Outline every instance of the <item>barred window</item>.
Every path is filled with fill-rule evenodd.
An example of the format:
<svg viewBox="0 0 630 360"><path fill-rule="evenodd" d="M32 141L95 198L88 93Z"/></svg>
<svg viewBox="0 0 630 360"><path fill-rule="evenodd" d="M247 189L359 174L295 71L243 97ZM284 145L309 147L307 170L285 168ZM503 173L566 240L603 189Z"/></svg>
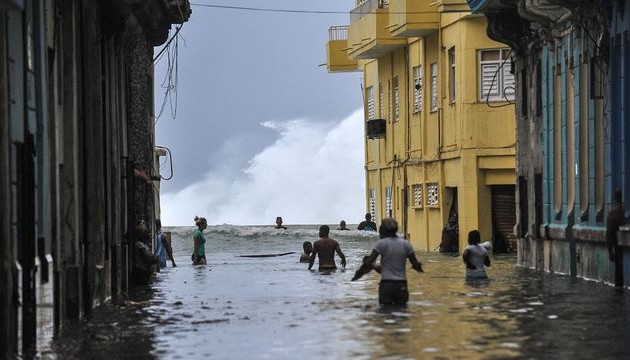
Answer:
<svg viewBox="0 0 630 360"><path fill-rule="evenodd" d="M423 203L423 189L422 184L416 184L412 185L412 197L413 195L412 201L413 207L422 207Z"/></svg>
<svg viewBox="0 0 630 360"><path fill-rule="evenodd" d="M455 87L456 83L456 77L455 79L456 73L455 52L455 48L453 47L448 50L449 70L449 98L451 103L455 102L456 91Z"/></svg>
<svg viewBox="0 0 630 360"><path fill-rule="evenodd" d="M393 187L389 186L385 188L385 197L386 213L387 217L392 217L392 188Z"/></svg>
<svg viewBox="0 0 630 360"><path fill-rule="evenodd" d="M428 184L427 185L427 206L438 207L439 205L439 188L437 183L430 183Z"/></svg>
<svg viewBox="0 0 630 360"><path fill-rule="evenodd" d="M422 75L422 66L420 65L413 68L414 86L414 114L422 111L423 104L422 101L422 92L423 88Z"/></svg>
<svg viewBox="0 0 630 360"><path fill-rule="evenodd" d="M438 90L437 88L438 84L438 80L437 78L438 74L438 70L437 63L432 63L431 66L431 111L437 111L438 107Z"/></svg>
<svg viewBox="0 0 630 360"><path fill-rule="evenodd" d="M374 96L373 87L371 86L366 89L367 106L368 114L368 120L376 119L375 118L375 109Z"/></svg>
<svg viewBox="0 0 630 360"><path fill-rule="evenodd" d="M400 115L400 105L399 88L399 84L398 77L394 77L393 82L393 86L394 116L394 120L398 122Z"/></svg>
<svg viewBox="0 0 630 360"><path fill-rule="evenodd" d="M385 116L385 93L383 83L379 83L379 114L382 120Z"/></svg>
<svg viewBox="0 0 630 360"><path fill-rule="evenodd" d="M369 199L370 213L372 217L372 219L375 223L377 221L376 214L376 190L374 189L370 189L370 195Z"/></svg>

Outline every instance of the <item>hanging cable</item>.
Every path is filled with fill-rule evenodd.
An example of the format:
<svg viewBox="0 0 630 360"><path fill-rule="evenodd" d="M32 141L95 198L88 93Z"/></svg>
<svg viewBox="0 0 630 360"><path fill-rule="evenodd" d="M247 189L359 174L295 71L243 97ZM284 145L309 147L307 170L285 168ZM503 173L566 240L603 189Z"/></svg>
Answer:
<svg viewBox="0 0 630 360"><path fill-rule="evenodd" d="M171 179L172 179L174 172L173 173L172 155L170 149L166 147L162 146L154 146L157 148L166 150L168 156L167 160L169 164L170 168L170 176L168 177L163 177L161 174L162 170L166 164L166 162L164 165L160 164L160 174L159 174L161 179L167 181Z"/></svg>
<svg viewBox="0 0 630 360"><path fill-rule="evenodd" d="M253 11L264 12L287 13L319 14L343 14L345 15L349 13L348 11L338 11L316 10L306 10L290 9L268 8L245 7L237 6L232 6L212 4L208 4L190 3L191 6L222 9L234 10ZM402 12L390 11L389 14L435 14L437 11L416 11ZM357 13L360 14L366 15L371 13L371 11ZM462 12L470 12L469 10Z"/></svg>

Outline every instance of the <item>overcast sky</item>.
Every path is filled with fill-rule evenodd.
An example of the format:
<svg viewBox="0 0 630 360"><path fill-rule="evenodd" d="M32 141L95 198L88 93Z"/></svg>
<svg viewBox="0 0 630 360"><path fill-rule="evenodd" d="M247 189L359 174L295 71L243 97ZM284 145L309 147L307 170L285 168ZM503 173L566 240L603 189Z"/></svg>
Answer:
<svg viewBox="0 0 630 360"><path fill-rule="evenodd" d="M288 223L304 223L337 222L344 210L326 215L325 208L313 213L312 205L303 204L299 196L307 192L309 179L302 176L292 181L291 174L309 173L303 169L313 167L312 161L327 163L314 177L333 178L326 188L312 189L320 192L320 198L338 202L329 206L347 210L353 218L345 219L350 223L359 222L364 211L363 156L363 134L362 115L357 112L361 107L361 72L330 74L322 64L326 62L326 45L329 26L348 24L353 1L322 0L318 1L290 0L209 1L199 0L193 2L191 19L181 28L177 42L173 41L156 66L155 87L156 117L160 112L165 91L164 78L170 73L170 85L176 85L156 125L156 145L168 147L172 154L174 174L171 180L162 182L162 215L165 225L192 225L193 216L209 214L209 223L257 224L272 223L276 215L283 216ZM263 204L236 218L235 213L220 212L220 204L242 198L244 191L273 197L274 192L286 192L294 196L291 206ZM257 11L202 7L194 4L204 4L273 9L341 12L336 14ZM349 199L335 200L334 193L351 192ZM325 155L341 157L342 163L315 152L325 147ZM193 199L207 205L185 205ZM162 176L169 176L169 166L162 169ZM269 193L262 187L279 187ZM339 131L349 132L341 137L334 135ZM177 67L173 61L177 44ZM262 174L262 165L271 174ZM229 205L238 208L238 202Z"/></svg>

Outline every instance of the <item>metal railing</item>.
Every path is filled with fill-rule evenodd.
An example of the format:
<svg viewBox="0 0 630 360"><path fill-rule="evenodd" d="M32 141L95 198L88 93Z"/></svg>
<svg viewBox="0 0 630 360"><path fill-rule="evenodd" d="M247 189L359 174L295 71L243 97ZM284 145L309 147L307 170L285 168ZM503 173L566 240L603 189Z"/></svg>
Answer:
<svg viewBox="0 0 630 360"><path fill-rule="evenodd" d="M329 41L340 40L347 40L348 36L348 25L345 25L341 26L331 26L329 29Z"/></svg>
<svg viewBox="0 0 630 360"><path fill-rule="evenodd" d="M383 9L389 7L389 0L366 0L355 7L350 13L350 22L353 23L377 9Z"/></svg>

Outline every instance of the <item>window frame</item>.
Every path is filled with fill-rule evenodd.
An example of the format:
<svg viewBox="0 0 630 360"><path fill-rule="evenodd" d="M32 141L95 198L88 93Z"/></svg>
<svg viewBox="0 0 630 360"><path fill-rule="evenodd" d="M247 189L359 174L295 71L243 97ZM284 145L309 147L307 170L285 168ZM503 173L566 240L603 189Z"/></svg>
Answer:
<svg viewBox="0 0 630 360"><path fill-rule="evenodd" d="M437 62L435 62L430 64L431 70L431 107L430 112L436 112L438 109L438 105L439 101L438 96L438 69Z"/></svg>
<svg viewBox="0 0 630 360"><path fill-rule="evenodd" d="M423 82L422 65L418 65L412 68L413 82L413 94L414 98L413 107L413 113L416 114L423 112Z"/></svg>
<svg viewBox="0 0 630 360"><path fill-rule="evenodd" d="M478 89L478 98L480 102L514 102L516 98L516 92L515 75L511 73L511 61L508 63L511 57L511 49L507 48L492 48L488 49L480 49L477 51ZM484 67L495 67L495 70L490 70L493 76L490 88L485 92L485 75ZM498 60L483 60L483 53L498 52ZM492 94L494 88L496 88L495 94ZM512 89L508 91L505 89Z"/></svg>

